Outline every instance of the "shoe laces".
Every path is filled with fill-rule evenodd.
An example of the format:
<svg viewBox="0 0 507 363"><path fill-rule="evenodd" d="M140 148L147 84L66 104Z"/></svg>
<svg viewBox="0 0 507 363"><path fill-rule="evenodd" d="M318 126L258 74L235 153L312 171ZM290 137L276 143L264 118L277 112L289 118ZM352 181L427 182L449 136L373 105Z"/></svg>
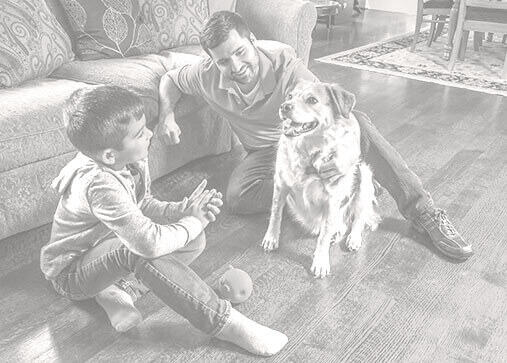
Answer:
<svg viewBox="0 0 507 363"><path fill-rule="evenodd" d="M448 236L453 237L458 236L459 234L448 218L447 213L442 209L436 209L435 214L435 216L438 221L440 229Z"/></svg>

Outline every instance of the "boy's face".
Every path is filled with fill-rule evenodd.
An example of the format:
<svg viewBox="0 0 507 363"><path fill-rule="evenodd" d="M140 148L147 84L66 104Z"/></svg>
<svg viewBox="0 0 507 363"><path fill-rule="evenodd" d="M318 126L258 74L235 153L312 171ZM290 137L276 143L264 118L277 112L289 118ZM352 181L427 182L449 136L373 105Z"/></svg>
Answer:
<svg viewBox="0 0 507 363"><path fill-rule="evenodd" d="M216 47L209 50L211 56L221 73L227 78L237 83L246 85L253 82L257 82L259 74L259 60L256 48L248 38L242 36L233 28L229 33L228 38L222 43Z"/></svg>
<svg viewBox="0 0 507 363"><path fill-rule="evenodd" d="M114 150L115 158L114 165L122 167L127 164L134 163L147 157L151 139L154 133L146 127L146 118L144 113L141 118L137 120L134 119L129 123L126 136L123 140L123 150Z"/></svg>

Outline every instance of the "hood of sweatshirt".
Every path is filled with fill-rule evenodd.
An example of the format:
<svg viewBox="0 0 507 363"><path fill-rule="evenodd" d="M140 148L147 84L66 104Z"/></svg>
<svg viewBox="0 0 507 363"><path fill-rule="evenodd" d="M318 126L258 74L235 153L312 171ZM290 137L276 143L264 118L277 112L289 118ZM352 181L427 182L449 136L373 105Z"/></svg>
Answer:
<svg viewBox="0 0 507 363"><path fill-rule="evenodd" d="M73 180L81 174L85 173L96 167L97 167L97 163L92 159L85 155L80 152L78 152L74 159L73 159L61 170L59 174L52 182L51 187L56 190L60 194L64 194Z"/></svg>

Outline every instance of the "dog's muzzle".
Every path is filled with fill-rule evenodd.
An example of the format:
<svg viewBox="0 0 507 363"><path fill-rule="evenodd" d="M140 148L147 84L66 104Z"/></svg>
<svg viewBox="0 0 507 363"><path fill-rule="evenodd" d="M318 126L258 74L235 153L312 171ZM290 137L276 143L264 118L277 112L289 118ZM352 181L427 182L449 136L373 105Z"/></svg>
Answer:
<svg viewBox="0 0 507 363"><path fill-rule="evenodd" d="M317 121L302 123L291 121L289 125L284 125L282 129L283 134L288 137L295 137L313 130L318 126L319 122Z"/></svg>

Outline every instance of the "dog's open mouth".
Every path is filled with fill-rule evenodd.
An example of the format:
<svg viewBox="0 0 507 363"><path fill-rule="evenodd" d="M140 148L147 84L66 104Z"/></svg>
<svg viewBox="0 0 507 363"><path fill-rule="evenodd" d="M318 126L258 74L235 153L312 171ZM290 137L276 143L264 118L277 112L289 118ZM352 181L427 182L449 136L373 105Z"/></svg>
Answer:
<svg viewBox="0 0 507 363"><path fill-rule="evenodd" d="M288 127L284 127L283 130L284 135L288 137L295 137L313 130L319 125L319 121L315 121L304 123L300 123L292 121Z"/></svg>

